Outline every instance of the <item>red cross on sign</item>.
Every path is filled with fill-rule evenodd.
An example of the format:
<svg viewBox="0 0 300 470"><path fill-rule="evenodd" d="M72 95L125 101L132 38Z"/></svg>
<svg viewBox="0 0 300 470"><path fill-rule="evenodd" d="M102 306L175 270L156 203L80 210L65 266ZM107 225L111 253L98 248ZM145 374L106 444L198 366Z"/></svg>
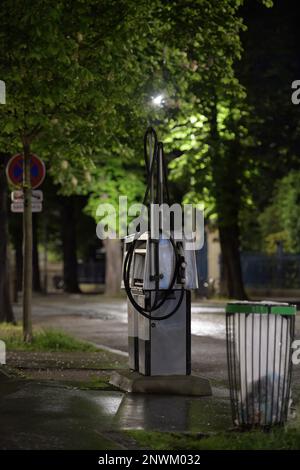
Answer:
<svg viewBox="0 0 300 470"><path fill-rule="evenodd" d="M9 160L6 169L6 173L8 181L14 186L21 187L23 183L23 174L24 170L23 163L23 154L17 154ZM45 165L43 161L35 154L31 154L30 161L30 165L31 185L32 189L39 187L42 183L45 177L46 173Z"/></svg>

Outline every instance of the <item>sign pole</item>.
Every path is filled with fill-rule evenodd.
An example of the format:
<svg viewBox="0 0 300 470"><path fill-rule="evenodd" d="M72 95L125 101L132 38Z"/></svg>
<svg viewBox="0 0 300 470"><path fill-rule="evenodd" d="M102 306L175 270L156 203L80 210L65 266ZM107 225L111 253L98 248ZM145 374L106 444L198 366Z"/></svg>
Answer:
<svg viewBox="0 0 300 470"><path fill-rule="evenodd" d="M24 164L23 177L24 207L23 220L23 333L25 342L31 342L32 338L32 215L31 206L32 202L31 193L31 181L30 158L30 145L27 139L25 138L23 143L24 155L23 166Z"/></svg>
<svg viewBox="0 0 300 470"><path fill-rule="evenodd" d="M32 222L32 212L41 212L42 206L43 195L42 191L32 191L36 188L39 187L45 178L46 170L43 161L36 155L30 153L30 140L27 136L23 136L23 154L18 153L12 157L7 164L6 171L8 181L15 187L22 188L22 191L18 190L12 192L12 201L11 208L12 212L19 212L23 213L23 333L25 342L31 342L32 338L32 254L33 243Z"/></svg>

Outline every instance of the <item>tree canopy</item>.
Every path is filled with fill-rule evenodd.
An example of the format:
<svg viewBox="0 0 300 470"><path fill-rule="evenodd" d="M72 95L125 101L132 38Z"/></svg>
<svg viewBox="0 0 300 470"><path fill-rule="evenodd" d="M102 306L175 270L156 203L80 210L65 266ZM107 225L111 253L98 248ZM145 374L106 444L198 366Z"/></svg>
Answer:
<svg viewBox="0 0 300 470"><path fill-rule="evenodd" d="M273 1L263 0L254 3L238 0L179 0L165 1L101 0L61 0L57 2L2 0L0 12L1 29L0 34L0 76L7 88L7 104L0 108L2 126L0 136L1 151L12 154L22 149L25 141L45 160L58 192L64 195L85 195L89 200L85 210L94 217L98 202L104 200L117 204L119 194L129 196L129 202L140 200L144 187L142 136L147 124L154 124L166 146L173 195L178 201L205 202L206 216L218 224L229 294L238 297L244 297L239 261L239 246L256 245L248 236L246 227L270 201L268 175L273 182L285 176L287 167L298 169L298 129L296 108L291 113L289 100L282 106L282 80L289 86L290 77L298 71L294 51L296 32L285 30L283 43L279 32L276 36L276 54L274 48L272 30L278 23L279 16L288 13L282 2L272 8ZM292 65L280 82L277 71L282 69L281 61L283 57ZM158 94L164 95L163 106L154 107L151 99ZM273 59L263 64L269 53ZM261 79L259 88L256 81L257 73ZM294 117L286 124L289 112ZM274 165L274 152L278 157Z"/></svg>

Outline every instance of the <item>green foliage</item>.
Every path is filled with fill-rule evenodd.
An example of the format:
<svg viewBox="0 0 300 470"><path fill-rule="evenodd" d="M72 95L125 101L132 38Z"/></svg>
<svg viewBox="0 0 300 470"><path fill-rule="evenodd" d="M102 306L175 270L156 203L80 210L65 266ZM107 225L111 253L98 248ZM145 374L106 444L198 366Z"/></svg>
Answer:
<svg viewBox="0 0 300 470"><path fill-rule="evenodd" d="M34 141L34 150L50 163L50 173L63 187L63 193L80 193L88 191L93 159L101 166L106 162L102 154L103 147L109 147L120 138L124 139L128 135L126 106L130 105L132 115L144 107L145 88L148 80L147 73L152 73L156 63L155 53L159 47L155 43L148 61L145 49L150 46L147 35L152 33L147 22L158 2L153 2L150 10L146 1L142 1L137 5L133 0L100 2L93 0L87 2L62 0L54 3L37 0L30 2L10 2L5 0L1 3L0 18L1 23L0 42L1 61L0 74L7 84L7 105L0 108L0 116L3 123L2 144L8 151L14 152L21 147L20 135ZM63 162L68 162L68 171L64 171Z"/></svg>
<svg viewBox="0 0 300 470"><path fill-rule="evenodd" d="M144 177L141 168L142 133L148 123L158 123L160 137L167 142L173 190L177 199L190 202L205 202L208 216L219 217L219 222L227 223L236 217L243 204L254 203L248 187L257 169L248 151L255 143L248 130L250 109L245 103L245 91L236 76L235 64L242 56L241 33L246 30L240 11L243 0L175 0L171 2L122 0L60 0L56 2L10 0L2 0L0 12L0 77L7 83L7 104L0 108L2 127L0 138L2 149L13 153L20 149L25 138L30 140L33 150L48 162L49 171L62 194L84 194L90 197L86 211L95 217L95 209L101 199L116 205L119 194L129 196L129 203L142 199ZM151 99L157 92L166 94L166 106L155 110L151 104ZM261 0L268 8L272 2Z"/></svg>
<svg viewBox="0 0 300 470"><path fill-rule="evenodd" d="M59 330L49 329L36 331L32 343L24 343L21 326L13 326L9 324L1 324L0 331L0 338L5 341L7 350L50 351L48 352L55 351L65 352L69 351L94 352L100 350L88 342L78 340L71 336Z"/></svg>
<svg viewBox="0 0 300 470"><path fill-rule="evenodd" d="M2 133L3 142L11 142L15 147L20 135L32 139L42 130L50 125L50 119L54 117L60 107L62 113L70 107L70 103L66 102L66 95L75 93L76 82L81 75L80 67L75 58L77 46L76 38L70 36L66 30L64 21L65 5L62 1L52 3L35 0L31 2L25 2L21 1L11 2L4 0L1 4L0 16L1 26L0 40L1 48L1 59L0 73L7 85L7 101L5 106L1 107L1 120L5 124Z"/></svg>
<svg viewBox="0 0 300 470"><path fill-rule="evenodd" d="M126 431L133 438L134 438L143 449L168 450L281 450L294 449L298 450L300 447L300 430L297 428L288 430L280 429L269 432L257 431L238 433L240 432L222 433L210 436L196 436L192 434L189 435L180 433L168 433L137 431Z"/></svg>
<svg viewBox="0 0 300 470"><path fill-rule="evenodd" d="M263 212L259 217L263 242L263 246L267 252L271 253L276 251L277 243L275 242L281 241L286 252L300 253L300 191L299 187L300 171L291 171L288 175L278 182L275 189L271 203Z"/></svg>
<svg viewBox="0 0 300 470"><path fill-rule="evenodd" d="M276 196L276 203L280 212L281 223L284 230L288 233L288 237L291 250L300 253L300 188L299 184L300 178L300 171L292 171L285 177L281 181L278 186L278 190Z"/></svg>
<svg viewBox="0 0 300 470"><path fill-rule="evenodd" d="M274 4L272 0L262 0L262 3L268 8L274 7L273 6Z"/></svg>
<svg viewBox="0 0 300 470"><path fill-rule="evenodd" d="M205 202L206 217L218 217L219 223L227 225L234 224L243 205L252 205L252 199L248 189L250 181L257 171L254 158L249 158L249 149L255 145L255 140L248 131L248 124L251 114L251 110L246 101L246 93L236 76L235 64L241 58L242 48L240 35L245 29L239 10L242 2L209 2L201 1L197 12L193 11L190 5L176 16L179 40L184 37L186 57L186 70L178 72L176 76L182 76L185 84L180 91L180 99L176 112L168 110L166 117L168 124L163 127L168 144L167 148L173 157L175 147L176 153L169 166L171 177L178 195L181 189L181 200L192 202ZM191 35L182 25L183 21L189 25ZM179 2L175 2L178 14Z"/></svg>
<svg viewBox="0 0 300 470"><path fill-rule="evenodd" d="M95 214L95 208L104 193L106 202L115 202L119 194L129 196L129 203L141 198L143 187L139 180L143 178L138 165L141 160L142 141L141 124L145 118L158 125L159 137L166 142L166 150L170 152L170 167L176 199L192 202L205 201L210 214L214 213L213 175L211 169L210 140L210 126L208 121L212 104L217 103L212 94L212 89L222 90L224 96L244 96L243 90L235 78L233 66L235 60L240 57L241 49L239 34L244 25L238 15L239 2L214 2L200 0L196 2L175 1L168 5L158 2L150 7L148 15L152 16L152 27L138 47L142 47L144 73L138 78L145 91L140 95L142 107L135 107L135 119L129 110L133 104L132 100L121 109L126 117L126 135L118 134L119 126L113 142L107 141L109 152L101 148L101 161L104 161L103 155L107 155L105 162L91 186L92 194L88 208L89 214ZM155 110L146 105L152 95L156 95L157 91L165 93L166 98L164 108ZM175 149L179 156L174 158L171 152ZM149 69L150 75L145 75L145 66ZM151 70L147 64L148 59L153 66ZM147 55L149 45L151 45L151 54ZM138 129L135 136L133 129ZM122 114L117 115L122 120ZM124 185L123 178L127 180ZM134 176L129 176L132 171Z"/></svg>

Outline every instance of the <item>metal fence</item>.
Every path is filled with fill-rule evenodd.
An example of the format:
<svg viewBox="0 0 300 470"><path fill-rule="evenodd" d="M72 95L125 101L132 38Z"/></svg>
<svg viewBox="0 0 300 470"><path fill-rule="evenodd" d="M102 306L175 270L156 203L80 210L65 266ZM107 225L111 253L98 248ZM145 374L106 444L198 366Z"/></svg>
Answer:
<svg viewBox="0 0 300 470"><path fill-rule="evenodd" d="M256 288L290 289L296 289L300 288L300 255L292 254L269 255L258 253L243 252L241 255L242 270L245 287Z"/></svg>
<svg viewBox="0 0 300 470"><path fill-rule="evenodd" d="M94 261L82 263L78 263L78 280L80 284L105 284L105 260L96 262Z"/></svg>
<svg viewBox="0 0 300 470"><path fill-rule="evenodd" d="M245 287L252 288L281 289L300 289L300 255L289 254L271 255L260 253L242 252L241 257L242 273ZM105 261L104 256L102 260L82 263L78 263L78 271L79 283L105 284ZM197 261L200 291L207 282L208 284L207 249L206 245L197 255Z"/></svg>

